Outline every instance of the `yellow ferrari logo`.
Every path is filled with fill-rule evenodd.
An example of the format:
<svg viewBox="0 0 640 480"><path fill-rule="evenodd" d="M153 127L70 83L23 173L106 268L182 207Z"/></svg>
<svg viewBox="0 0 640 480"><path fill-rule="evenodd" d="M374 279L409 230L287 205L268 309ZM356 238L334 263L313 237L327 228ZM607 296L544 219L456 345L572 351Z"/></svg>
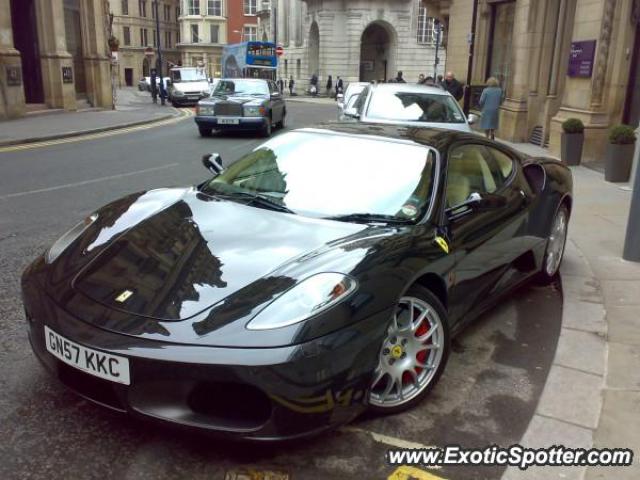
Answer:
<svg viewBox="0 0 640 480"><path fill-rule="evenodd" d="M402 347L399 345L397 345L393 347L391 351L393 357L397 359L401 358L403 351Z"/></svg>
<svg viewBox="0 0 640 480"><path fill-rule="evenodd" d="M129 290L124 290L123 292L118 295L115 299L116 302L123 303L129 298L133 295L133 292Z"/></svg>
<svg viewBox="0 0 640 480"><path fill-rule="evenodd" d="M440 236L436 236L435 238L435 242L441 247L444 252L448 254L449 252L449 247L448 243L444 238Z"/></svg>

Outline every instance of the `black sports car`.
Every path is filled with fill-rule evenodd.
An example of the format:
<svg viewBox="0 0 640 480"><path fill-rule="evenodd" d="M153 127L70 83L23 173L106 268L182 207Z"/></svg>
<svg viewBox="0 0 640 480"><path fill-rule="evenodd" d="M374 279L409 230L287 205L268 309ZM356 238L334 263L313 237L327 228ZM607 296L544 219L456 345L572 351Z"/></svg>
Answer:
<svg viewBox="0 0 640 480"><path fill-rule="evenodd" d="M394 413L418 403L436 383L446 364L451 336L519 284L534 276L549 281L556 273L562 259L572 201L572 173L556 160L525 157L508 148L471 134L441 130L369 125L329 125L280 134L223 170L217 155L202 159L215 176L196 187L159 189L130 195L96 211L62 237L23 273L23 291L30 341L36 355L52 374L84 397L118 411L246 439L273 440L313 434L348 421L366 409Z"/></svg>

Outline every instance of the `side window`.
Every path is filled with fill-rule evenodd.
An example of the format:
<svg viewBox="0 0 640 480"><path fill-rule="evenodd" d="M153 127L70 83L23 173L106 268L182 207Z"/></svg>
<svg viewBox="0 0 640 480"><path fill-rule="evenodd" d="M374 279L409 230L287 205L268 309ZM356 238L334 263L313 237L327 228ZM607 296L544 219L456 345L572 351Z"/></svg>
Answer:
<svg viewBox="0 0 640 480"><path fill-rule="evenodd" d="M473 144L466 144L454 147L449 151L446 194L448 207L454 207L466 201L472 193L494 193L504 184L504 178L496 163L485 146Z"/></svg>
<svg viewBox="0 0 640 480"><path fill-rule="evenodd" d="M359 114L362 114L363 108L370 89L369 87L366 87L360 94L357 99L354 105L354 107Z"/></svg>
<svg viewBox="0 0 640 480"><path fill-rule="evenodd" d="M276 92L277 91L277 87L275 86L274 82L270 81L266 82L268 83L270 94L272 94Z"/></svg>
<svg viewBox="0 0 640 480"><path fill-rule="evenodd" d="M486 147L491 154L496 164L496 168L499 170L502 181L508 179L511 175L514 169L513 159L509 156L501 151L490 147Z"/></svg>

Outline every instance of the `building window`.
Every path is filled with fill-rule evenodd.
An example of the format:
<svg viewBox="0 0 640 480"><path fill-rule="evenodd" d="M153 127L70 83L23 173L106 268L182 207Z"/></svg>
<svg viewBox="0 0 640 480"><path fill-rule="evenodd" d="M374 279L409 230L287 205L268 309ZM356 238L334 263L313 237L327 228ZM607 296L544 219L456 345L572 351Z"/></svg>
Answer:
<svg viewBox="0 0 640 480"><path fill-rule="evenodd" d="M200 15L200 0L187 0L187 10L188 8L187 14L190 15Z"/></svg>
<svg viewBox="0 0 640 480"><path fill-rule="evenodd" d="M140 31L140 40L141 46L148 46L148 32L146 28L141 28Z"/></svg>
<svg viewBox="0 0 640 480"><path fill-rule="evenodd" d="M285 59L284 64L284 74L286 78L288 75L288 61L289 60Z"/></svg>
<svg viewBox="0 0 640 480"><path fill-rule="evenodd" d="M163 8L164 12L164 20L166 21L170 21L170 13L171 9L170 6L166 5L165 4Z"/></svg>
<svg viewBox="0 0 640 480"><path fill-rule="evenodd" d="M434 45L436 42L436 38L435 19L427 16L427 9L422 3L419 7L417 29L417 42L420 44L429 44Z"/></svg>
<svg viewBox="0 0 640 480"><path fill-rule="evenodd" d="M156 46L157 48L157 42L156 29L152 30L152 41L154 49Z"/></svg>
<svg viewBox="0 0 640 480"><path fill-rule="evenodd" d="M496 78L502 87L504 92L509 93L509 82L511 75L511 61L514 23L516 6L515 2L492 4L491 21L491 29L492 35L491 44L491 48L489 52L486 76L488 77L492 76Z"/></svg>
<svg viewBox="0 0 640 480"><path fill-rule="evenodd" d="M301 61L302 60L298 59L296 61L296 78L300 78L301 72Z"/></svg>
<svg viewBox="0 0 640 480"><path fill-rule="evenodd" d="M147 4L145 0L139 0L139 12L141 17L146 17L147 15L147 8L146 10Z"/></svg>
<svg viewBox="0 0 640 480"><path fill-rule="evenodd" d="M180 14L180 8L179 6L175 8L175 14L176 22L180 21L179 20Z"/></svg>
<svg viewBox="0 0 640 480"><path fill-rule="evenodd" d="M130 46L131 44L131 40L130 27L124 26L123 29L123 42L125 46Z"/></svg>
<svg viewBox="0 0 640 480"><path fill-rule="evenodd" d="M191 24L190 27L191 43L199 43L199 32L198 25L196 24Z"/></svg>
<svg viewBox="0 0 640 480"><path fill-rule="evenodd" d="M121 9L122 15L129 15L129 7L128 0L122 0L121 5Z"/></svg>
<svg viewBox="0 0 640 480"><path fill-rule="evenodd" d="M244 2L244 15L256 15L257 9L257 0L243 0Z"/></svg>
<svg viewBox="0 0 640 480"><path fill-rule="evenodd" d="M207 3L207 15L214 16L222 16L222 0L208 0Z"/></svg>
<svg viewBox="0 0 640 480"><path fill-rule="evenodd" d="M177 32L176 30L176 44L179 44L180 42L181 37L181 33L179 29Z"/></svg>
<svg viewBox="0 0 640 480"><path fill-rule="evenodd" d="M220 43L219 40L219 25L212 25L214 24L210 25L210 43L215 44Z"/></svg>
<svg viewBox="0 0 640 480"><path fill-rule="evenodd" d="M243 31L243 41L257 41L257 26L255 25L247 25L249 26L244 26Z"/></svg>

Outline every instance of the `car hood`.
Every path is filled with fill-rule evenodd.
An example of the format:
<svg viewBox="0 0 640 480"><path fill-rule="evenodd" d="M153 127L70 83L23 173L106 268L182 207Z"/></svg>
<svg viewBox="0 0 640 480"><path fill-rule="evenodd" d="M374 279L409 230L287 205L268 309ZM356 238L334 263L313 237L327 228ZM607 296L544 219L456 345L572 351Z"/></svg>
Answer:
<svg viewBox="0 0 640 480"><path fill-rule="evenodd" d="M200 92L204 91L208 92L210 87L208 81L204 80L203 81L181 82L173 83L173 89L183 92Z"/></svg>
<svg viewBox="0 0 640 480"><path fill-rule="evenodd" d="M256 208L207 196L192 188L173 202L142 220L107 242L76 276L73 281L74 290L110 308L139 316L171 321L185 320L205 310L241 289L269 275L283 265L303 255L321 248L328 243L341 240L368 228L363 225L312 219L291 214ZM114 221L112 217L105 225L94 225L92 236L96 236L96 230L112 228Z"/></svg>
<svg viewBox="0 0 640 480"><path fill-rule="evenodd" d="M249 104L255 104L259 105L263 103L266 99L266 97L249 96L245 96L223 95L209 98L200 102L202 104L214 105L218 103L225 103L242 104L240 105Z"/></svg>

